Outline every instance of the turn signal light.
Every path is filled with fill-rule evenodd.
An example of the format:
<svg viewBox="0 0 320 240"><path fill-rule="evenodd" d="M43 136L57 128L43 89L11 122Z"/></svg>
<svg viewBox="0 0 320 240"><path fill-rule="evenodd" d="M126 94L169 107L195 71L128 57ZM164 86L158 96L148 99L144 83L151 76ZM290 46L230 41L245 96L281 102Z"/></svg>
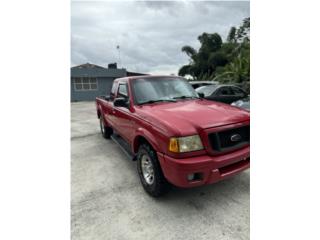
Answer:
<svg viewBox="0 0 320 240"><path fill-rule="evenodd" d="M169 147L169 151L173 152L178 153L179 151L178 139L176 138L170 138Z"/></svg>

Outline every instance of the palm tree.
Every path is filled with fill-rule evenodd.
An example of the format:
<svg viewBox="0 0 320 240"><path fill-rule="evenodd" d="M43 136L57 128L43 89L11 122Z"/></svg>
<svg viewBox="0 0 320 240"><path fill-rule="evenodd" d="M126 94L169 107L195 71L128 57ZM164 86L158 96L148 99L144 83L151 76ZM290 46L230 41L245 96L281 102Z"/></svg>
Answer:
<svg viewBox="0 0 320 240"><path fill-rule="evenodd" d="M190 58L194 60L195 56L196 58L197 52L193 47L189 46L185 46L181 48L182 52L185 52Z"/></svg>
<svg viewBox="0 0 320 240"><path fill-rule="evenodd" d="M210 34L208 33L202 33L198 38L201 45L198 51L190 46L185 46L181 49L189 58L189 63L181 67L178 74L181 76L190 75L193 79L202 80L214 79L223 82L233 82L240 83L250 81L250 18L245 18L242 24L239 28L231 27L226 42L223 42L221 36L217 33Z"/></svg>
<svg viewBox="0 0 320 240"><path fill-rule="evenodd" d="M249 59L241 55L243 54L239 54L239 56L235 58L232 62L225 66L223 72L215 77L214 80L226 83L234 82L235 83L242 83L248 81L250 81L250 63Z"/></svg>

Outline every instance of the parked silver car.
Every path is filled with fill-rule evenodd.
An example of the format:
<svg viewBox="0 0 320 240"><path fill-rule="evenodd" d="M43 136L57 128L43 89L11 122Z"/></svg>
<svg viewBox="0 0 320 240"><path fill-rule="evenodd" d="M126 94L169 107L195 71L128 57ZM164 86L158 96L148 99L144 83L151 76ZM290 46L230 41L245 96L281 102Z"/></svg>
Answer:
<svg viewBox="0 0 320 240"><path fill-rule="evenodd" d="M242 89L234 85L220 84L215 84L217 85L203 86L196 89L196 92L204 95L204 98L209 100L221 102L229 104L236 101L244 98L248 96L248 94Z"/></svg>

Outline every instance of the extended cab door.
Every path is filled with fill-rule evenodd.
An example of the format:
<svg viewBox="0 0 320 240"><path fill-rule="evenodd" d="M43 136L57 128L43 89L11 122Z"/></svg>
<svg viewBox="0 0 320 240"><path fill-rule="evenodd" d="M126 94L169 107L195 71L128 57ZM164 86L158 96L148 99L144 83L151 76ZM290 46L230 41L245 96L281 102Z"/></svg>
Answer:
<svg viewBox="0 0 320 240"><path fill-rule="evenodd" d="M116 130L121 136L123 138L128 142L132 141L131 140L132 130L132 125L131 116L132 114L129 109L130 107L129 95L128 86L127 82L121 83L120 81L116 97L117 99L118 97L125 98L127 102L127 107L113 107L113 111L114 117L115 122L114 122Z"/></svg>

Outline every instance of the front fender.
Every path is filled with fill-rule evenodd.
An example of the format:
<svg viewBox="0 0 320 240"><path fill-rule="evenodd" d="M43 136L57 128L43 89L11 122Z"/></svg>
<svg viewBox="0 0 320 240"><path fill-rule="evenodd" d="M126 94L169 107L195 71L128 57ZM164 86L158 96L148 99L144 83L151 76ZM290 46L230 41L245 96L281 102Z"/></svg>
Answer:
<svg viewBox="0 0 320 240"><path fill-rule="evenodd" d="M144 128L138 128L136 131L134 139L132 146L132 150L135 154L136 153L138 152L139 144L139 140L142 138L146 139L148 142L152 147L155 151L160 152L161 152L158 141L157 140L153 134L151 132Z"/></svg>

